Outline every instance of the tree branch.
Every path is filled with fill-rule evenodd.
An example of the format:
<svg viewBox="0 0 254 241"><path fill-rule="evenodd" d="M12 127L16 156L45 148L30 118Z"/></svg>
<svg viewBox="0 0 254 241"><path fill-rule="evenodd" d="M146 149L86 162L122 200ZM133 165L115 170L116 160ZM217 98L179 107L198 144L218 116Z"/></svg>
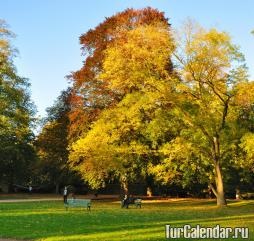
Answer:
<svg viewBox="0 0 254 241"><path fill-rule="evenodd" d="M209 186L212 190L216 197L218 196L218 194L216 190L212 184L211 182L209 185Z"/></svg>

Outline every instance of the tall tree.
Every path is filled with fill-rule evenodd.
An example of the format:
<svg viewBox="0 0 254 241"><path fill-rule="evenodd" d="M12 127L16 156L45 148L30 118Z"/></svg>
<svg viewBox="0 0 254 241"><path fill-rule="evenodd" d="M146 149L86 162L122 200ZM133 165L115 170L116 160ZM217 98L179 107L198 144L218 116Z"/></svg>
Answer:
<svg viewBox="0 0 254 241"><path fill-rule="evenodd" d="M179 137L181 140L178 144L179 151L182 142L184 147L188 142L192 150L189 154L194 152L204 163L213 168L210 177L210 186L217 198L217 205L226 205L224 191L222 167L228 162L228 155L232 150L232 143L239 139L240 131L236 131L239 126L237 124L237 114L234 102L234 97L237 85L246 80L246 74L244 66L242 65L243 57L237 46L233 45L228 34L224 32L220 32L215 29L206 30L189 22L185 26L182 37L178 42L177 50L174 54L176 61L177 70L176 78L180 79L176 87L177 92L175 96L174 106L178 117L184 124Z"/></svg>
<svg viewBox="0 0 254 241"><path fill-rule="evenodd" d="M121 182L126 192L127 192L128 181L132 180L137 172L142 169L142 159L148 161L146 157L150 144L145 135L145 129L146 123L160 105L161 92L168 88L169 76L171 70L169 57L174 48L171 37L169 27L163 23L155 23L150 25L140 26L131 30L125 30L123 36L109 45L105 53L105 58L102 73L97 77L107 84L109 90L119 93L122 97L118 104L104 110L97 121L92 125L90 130L85 135L72 145L70 160L73 167L81 170L83 176L92 186L96 187L103 184L107 178L111 175L119 176Z"/></svg>
<svg viewBox="0 0 254 241"><path fill-rule="evenodd" d="M254 138L254 104L253 106L254 100L254 85L253 81L249 82L244 82L237 85L237 89L236 94L234 99L235 103L238 107L238 121L244 131L242 133L240 144L240 150L241 156L235 161L240 163L242 168L250 170L254 173L254 160L253 156L254 152L253 148Z"/></svg>
<svg viewBox="0 0 254 241"><path fill-rule="evenodd" d="M32 128L34 109L32 102L30 101L29 84L28 80L17 75L15 67L13 63L13 58L15 51L10 44L10 39L13 35L7 28L5 22L1 20L0 25L0 104L0 137L1 173L2 181L10 185L16 182L20 182L29 178L29 164L32 162L34 155L33 149L31 143L33 137ZM22 168L24 172L19 172Z"/></svg>
<svg viewBox="0 0 254 241"><path fill-rule="evenodd" d="M68 151L68 131L69 121L68 114L70 110L70 106L71 90L62 91L62 92L55 102L53 106L47 109L47 116L44 121L44 125L41 131L35 140L35 144L39 159L38 160L34 168L37 175L37 182L40 182L42 184L54 184L56 188L56 193L59 193L59 188L61 185L65 185L72 182L78 176L73 172L71 171L67 164L69 152Z"/></svg>

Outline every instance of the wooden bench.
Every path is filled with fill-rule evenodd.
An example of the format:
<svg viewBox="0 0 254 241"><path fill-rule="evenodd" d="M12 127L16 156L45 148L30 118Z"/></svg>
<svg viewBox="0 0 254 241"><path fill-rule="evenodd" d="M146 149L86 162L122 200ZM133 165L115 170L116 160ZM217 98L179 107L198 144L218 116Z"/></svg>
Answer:
<svg viewBox="0 0 254 241"><path fill-rule="evenodd" d="M69 207L83 207L90 211L91 207L91 200L89 199L69 199L68 198L67 203L64 204L64 205L66 209L67 211Z"/></svg>
<svg viewBox="0 0 254 241"><path fill-rule="evenodd" d="M135 205L136 208L139 208L137 207L141 208L142 203L142 199L138 198L131 200L127 200L125 204L124 205L124 200L122 200L121 204L122 208L124 207L128 208L129 205Z"/></svg>

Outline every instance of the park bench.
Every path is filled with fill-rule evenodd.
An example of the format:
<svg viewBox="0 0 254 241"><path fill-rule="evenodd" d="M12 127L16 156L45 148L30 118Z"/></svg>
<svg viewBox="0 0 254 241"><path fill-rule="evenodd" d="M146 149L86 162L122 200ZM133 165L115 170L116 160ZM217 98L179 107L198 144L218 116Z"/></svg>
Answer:
<svg viewBox="0 0 254 241"><path fill-rule="evenodd" d="M122 200L121 204L123 209L123 207L129 208L127 207L130 205L134 205L137 209L138 207L141 208L142 203L142 199L138 198L135 199L127 200L124 206L124 201Z"/></svg>
<svg viewBox="0 0 254 241"><path fill-rule="evenodd" d="M68 199L66 203L64 204L67 211L69 207L83 207L90 211L91 205L91 200L89 199Z"/></svg>

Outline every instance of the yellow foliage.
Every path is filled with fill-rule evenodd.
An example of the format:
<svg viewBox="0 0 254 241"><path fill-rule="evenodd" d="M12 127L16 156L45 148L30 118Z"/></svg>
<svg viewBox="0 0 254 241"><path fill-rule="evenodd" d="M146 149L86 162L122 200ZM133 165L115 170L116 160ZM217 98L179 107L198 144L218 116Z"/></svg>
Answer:
<svg viewBox="0 0 254 241"><path fill-rule="evenodd" d="M105 52L105 58L103 66L103 71L100 75L99 78L107 82L109 88L122 93L127 93L133 90L141 90L145 88L157 88L158 82L166 76L168 75L166 68L169 63L169 57L174 49L174 45L168 29L164 26L158 25L152 26L141 26L125 33L125 38L114 42Z"/></svg>
<svg viewBox="0 0 254 241"><path fill-rule="evenodd" d="M254 103L254 82L242 82L238 84L236 89L235 102L236 105L247 108L253 105Z"/></svg>

